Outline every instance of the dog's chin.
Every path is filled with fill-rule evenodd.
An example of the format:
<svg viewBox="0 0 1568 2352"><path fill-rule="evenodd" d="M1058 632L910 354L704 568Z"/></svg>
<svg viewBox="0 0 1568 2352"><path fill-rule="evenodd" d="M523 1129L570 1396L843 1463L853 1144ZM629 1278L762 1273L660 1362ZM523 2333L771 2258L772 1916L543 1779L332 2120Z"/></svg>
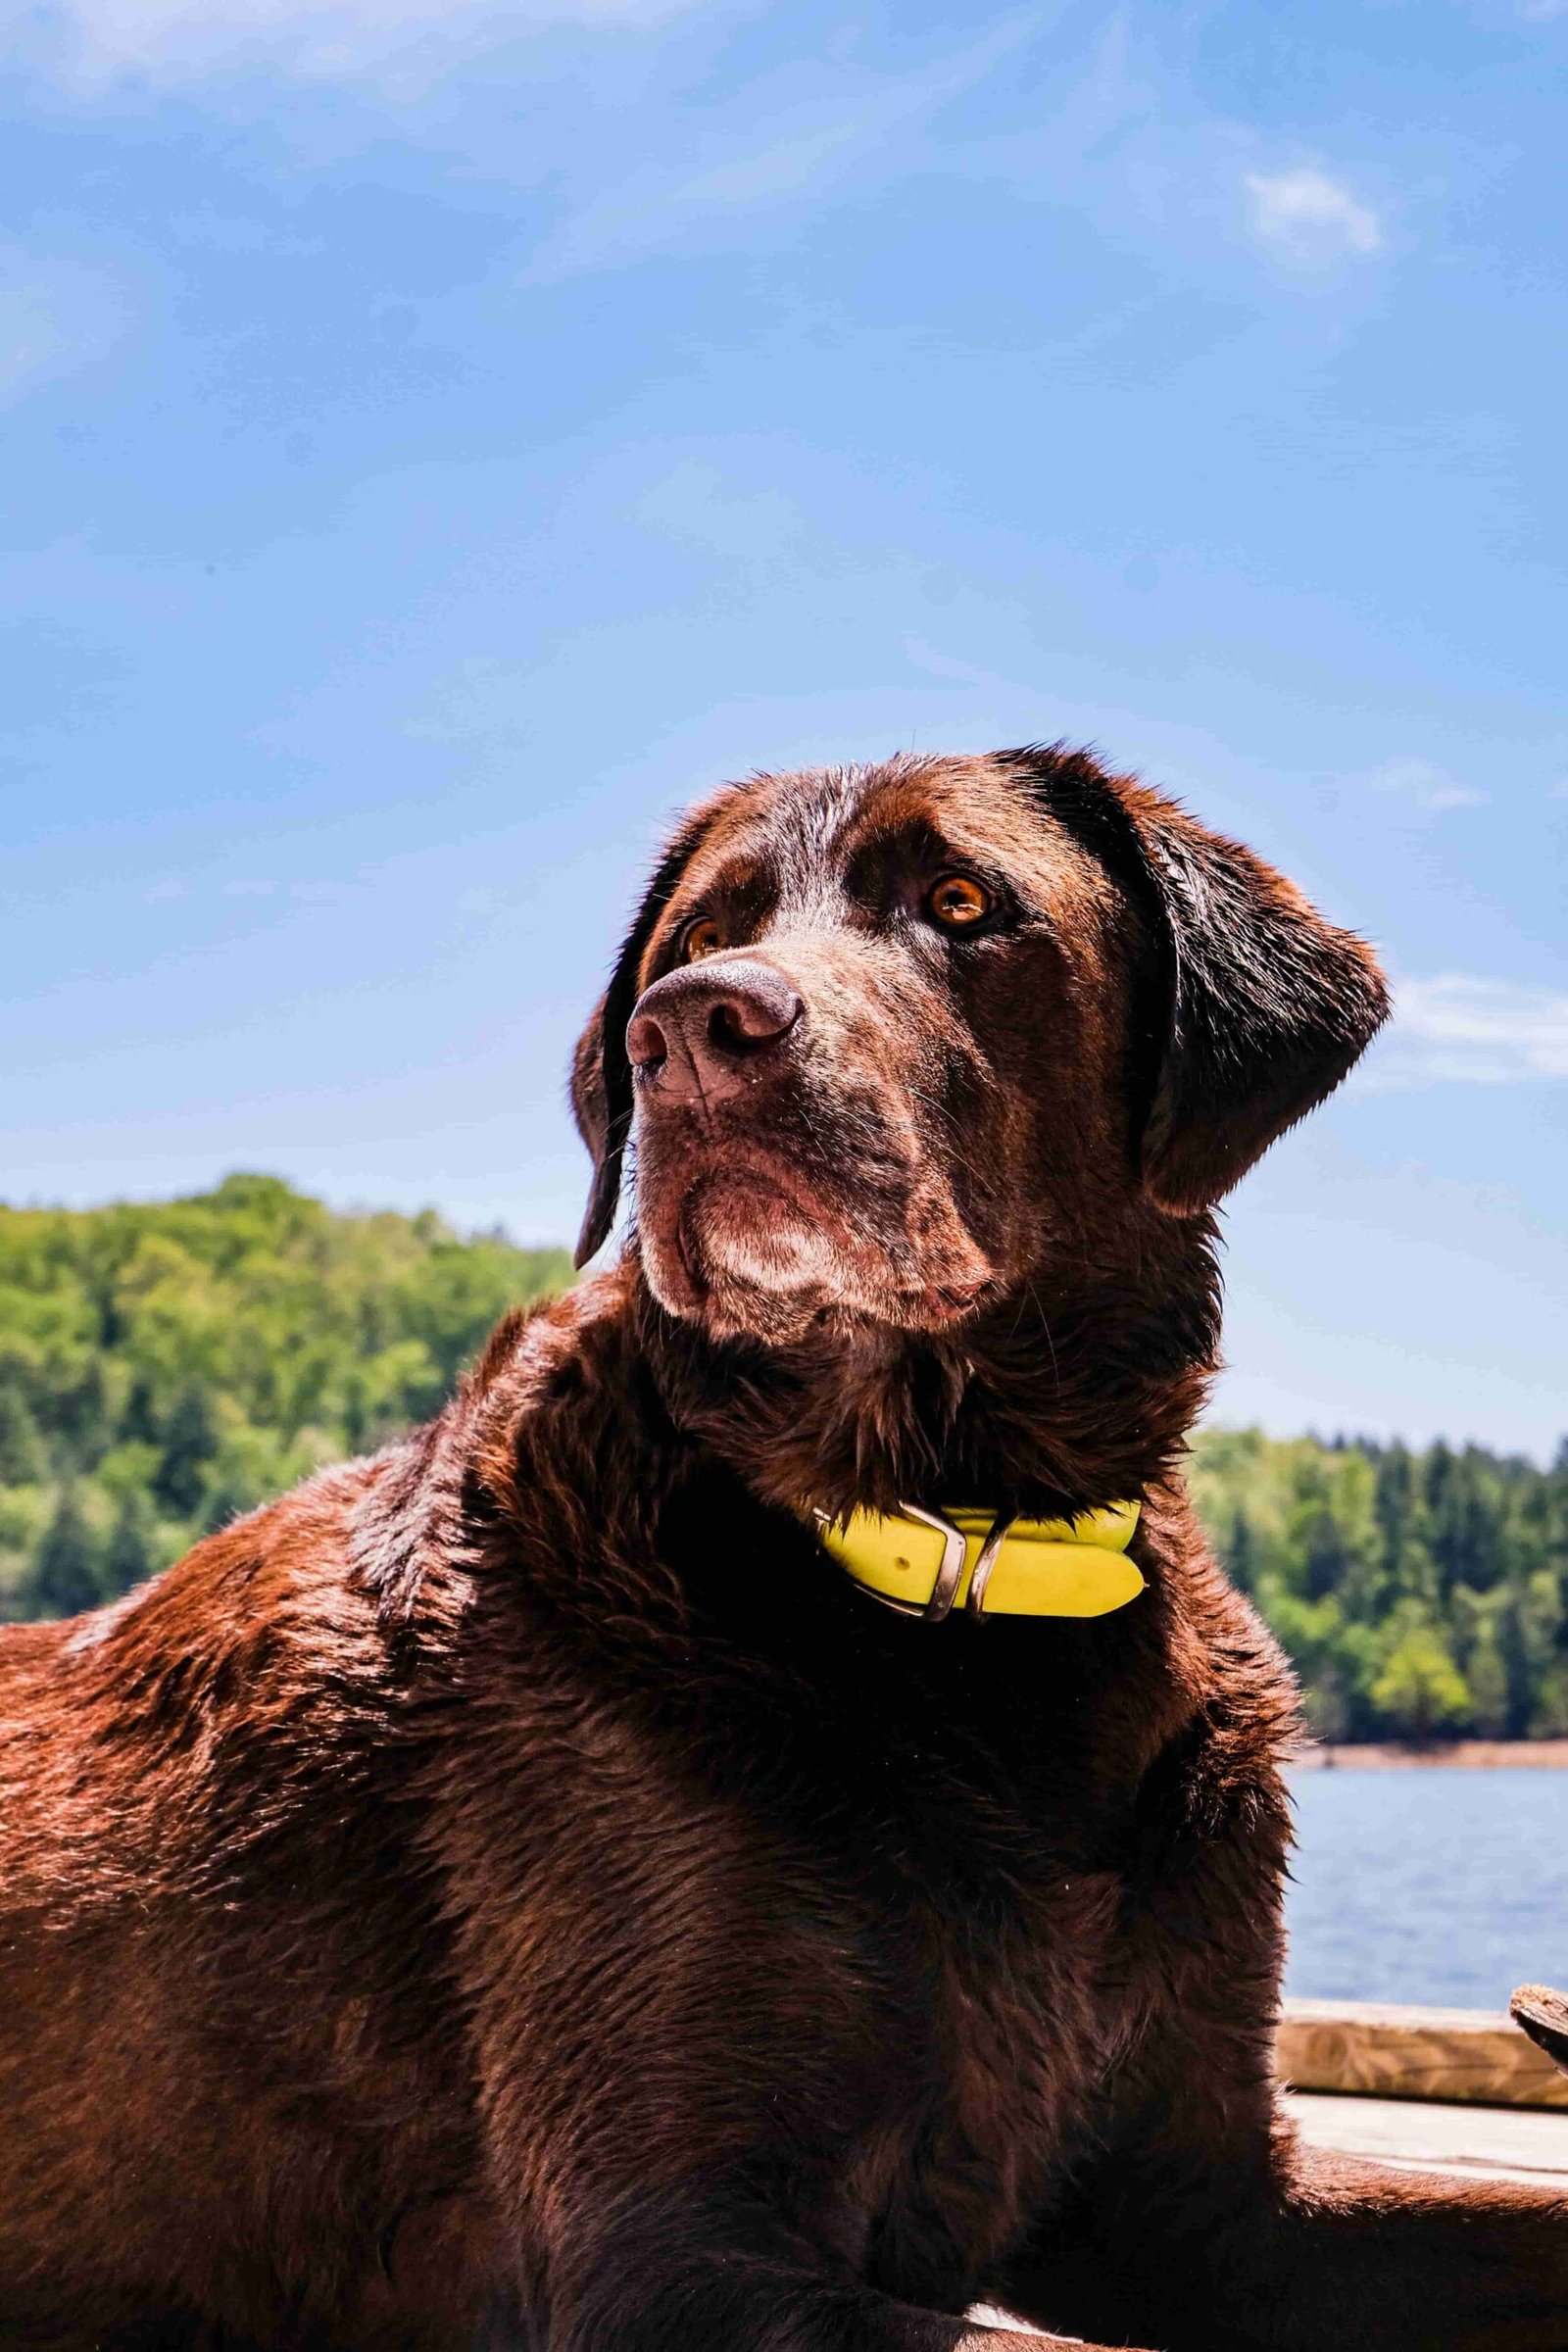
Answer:
<svg viewBox="0 0 1568 2352"><path fill-rule="evenodd" d="M827 1234L800 1201L757 1175L719 1172L699 1181L685 1196L672 1222L658 1219L653 1234L645 1234L644 1256L651 1287L667 1310L698 1321L718 1338L750 1337L774 1347L794 1344L851 1305L843 1267Z"/></svg>
<svg viewBox="0 0 1568 2352"><path fill-rule="evenodd" d="M698 1178L670 1215L643 1218L641 1254L651 1290L668 1312L701 1324L717 1339L748 1338L777 1348L797 1345L814 1334L882 1328L938 1330L970 1311L989 1270L978 1264L931 1269L931 1281L897 1281L892 1263L862 1238L853 1250L837 1240L829 1219L782 1186L750 1170L716 1172Z"/></svg>

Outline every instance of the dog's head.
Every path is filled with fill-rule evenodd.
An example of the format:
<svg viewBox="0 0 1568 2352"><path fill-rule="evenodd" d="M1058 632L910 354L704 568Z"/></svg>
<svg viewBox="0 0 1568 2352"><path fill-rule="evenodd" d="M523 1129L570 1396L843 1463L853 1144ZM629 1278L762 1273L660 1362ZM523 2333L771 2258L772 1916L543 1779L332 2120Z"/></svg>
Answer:
<svg viewBox="0 0 1568 2352"><path fill-rule="evenodd" d="M573 1105L597 1168L578 1262L599 1249L611 1228L628 1143L635 1151L637 1226L648 1283L666 1310L725 1335L790 1345L819 1327L938 1331L1087 1255L1105 1264L1148 1220L1201 1217L1276 1137L1341 1081L1386 1014L1384 985L1366 945L1324 921L1281 876L1144 786L1105 773L1088 755L1028 751L757 778L695 810L659 866L575 1061Z"/></svg>

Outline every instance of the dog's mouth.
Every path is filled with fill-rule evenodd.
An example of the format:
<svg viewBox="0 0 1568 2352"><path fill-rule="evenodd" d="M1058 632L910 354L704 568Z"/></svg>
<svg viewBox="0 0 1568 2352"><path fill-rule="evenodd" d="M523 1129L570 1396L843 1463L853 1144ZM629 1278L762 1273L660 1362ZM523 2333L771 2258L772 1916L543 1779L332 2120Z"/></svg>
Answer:
<svg viewBox="0 0 1568 2352"><path fill-rule="evenodd" d="M775 1182L751 1170L721 1170L698 1181L682 1201L674 1235L689 1306L717 1329L758 1330L760 1336L789 1336L831 1313L843 1285L831 1237L808 1204Z"/></svg>
<svg viewBox="0 0 1568 2352"><path fill-rule="evenodd" d="M909 1200L896 1234L878 1235L874 1221L821 1198L790 1170L727 1158L722 1165L700 1168L670 1200L667 1176L642 1203L643 1258L650 1285L667 1311L704 1324L716 1337L751 1337L775 1346L791 1345L821 1329L873 1323L922 1331L943 1328L971 1313L992 1280L992 1269L950 1207L933 1200Z"/></svg>

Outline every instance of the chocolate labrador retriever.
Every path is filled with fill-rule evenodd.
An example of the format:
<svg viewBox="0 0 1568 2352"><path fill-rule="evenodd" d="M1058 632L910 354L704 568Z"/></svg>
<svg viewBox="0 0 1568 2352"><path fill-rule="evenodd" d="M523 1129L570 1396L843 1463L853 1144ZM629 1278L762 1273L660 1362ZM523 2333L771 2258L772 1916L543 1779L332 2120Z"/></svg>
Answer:
<svg viewBox="0 0 1568 2352"><path fill-rule="evenodd" d="M576 1110L597 1163L583 1254L605 1243L633 1157L637 1222L618 1262L547 1309L504 1321L460 1396L429 1428L213 1536L151 1587L75 1623L12 1629L0 1653L0 2342L58 2351L947 2352L1037 2343L1025 2326L1165 2352L1561 2352L1568 2343L1568 2209L1550 2194L1383 2171L1302 2150L1276 2113L1270 2060L1296 1701L1282 1657L1205 1551L1178 1468L1218 1345L1214 1204L1270 1142L1344 1077L1386 1011L1373 956L1251 856L1084 755L1034 750L759 779L698 808L660 865L576 1060ZM963 2315L981 2302L1021 2316L995 2336Z"/></svg>

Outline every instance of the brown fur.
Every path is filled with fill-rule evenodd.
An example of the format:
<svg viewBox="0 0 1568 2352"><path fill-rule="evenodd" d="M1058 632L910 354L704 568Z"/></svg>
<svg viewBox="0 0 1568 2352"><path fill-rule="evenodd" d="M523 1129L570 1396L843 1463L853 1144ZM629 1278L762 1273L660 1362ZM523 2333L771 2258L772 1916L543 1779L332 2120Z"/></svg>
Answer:
<svg viewBox="0 0 1568 2352"><path fill-rule="evenodd" d="M603 1242L634 1142L638 1224L618 1263L544 1311L504 1322L458 1398L407 1444L325 1475L206 1543L146 1591L74 1624L12 1630L0 1657L0 2344L51 2352L944 2352L988 2342L959 2315L980 2299L1102 2341L1184 2352L1561 2352L1568 2343L1568 2218L1558 2200L1309 2158L1275 2118L1270 2062L1295 1698L1279 1653L1205 1553L1178 1466L1218 1340L1212 1202L1275 1135L1339 1081L1384 1011L1372 957L1244 852L1080 756L1034 752L756 781L700 810L660 871L576 1063L579 1116L598 1162L585 1244ZM831 1566L797 1512L919 1499L1053 1512L1141 1495L1142 1598L1106 1620L910 1623L880 1609ZM928 883L956 865L995 886L995 925L950 942L923 919ZM718 920L723 953L682 967L684 926Z"/></svg>

